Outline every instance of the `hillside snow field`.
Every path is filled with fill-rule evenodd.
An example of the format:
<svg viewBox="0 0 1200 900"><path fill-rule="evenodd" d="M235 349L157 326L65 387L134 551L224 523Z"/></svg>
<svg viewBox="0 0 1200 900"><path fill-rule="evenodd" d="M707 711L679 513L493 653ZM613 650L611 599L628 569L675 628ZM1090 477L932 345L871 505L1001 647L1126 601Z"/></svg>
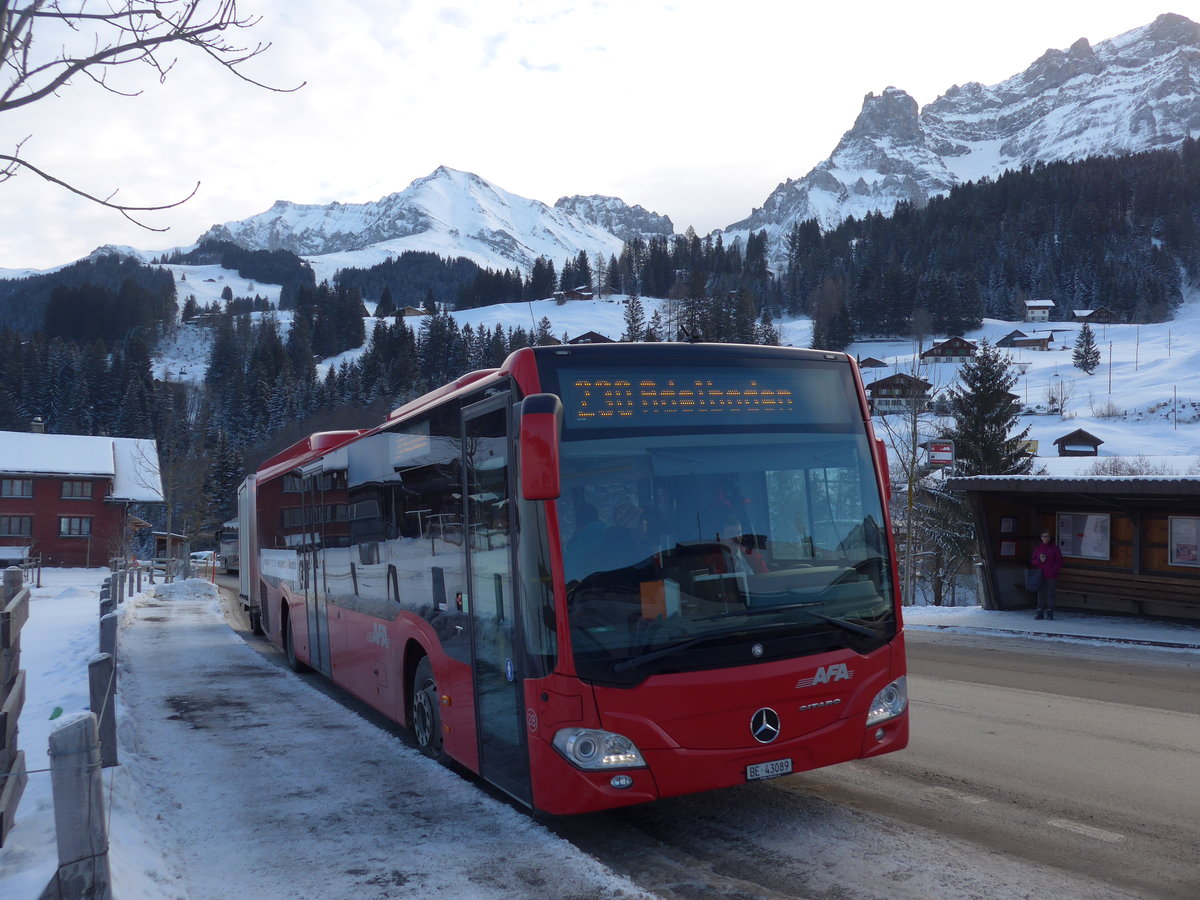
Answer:
<svg viewBox="0 0 1200 900"><path fill-rule="evenodd" d="M1037 338L1053 332L1052 348L1045 352L1022 349L1010 351L1014 364L1022 373L1014 387L1029 413L1020 420L1031 427L1029 439L1039 441L1039 457L1058 457L1052 441L1080 427L1102 439L1101 457L1181 457L1163 465L1179 474L1200 471L1200 291L1192 291L1171 322L1142 325L1097 325L1092 328L1103 361L1091 376L1072 366L1072 353L1081 325L1073 322L1027 323L985 319L982 327L963 336L974 342L986 338L994 343L1016 329ZM618 340L625 329L623 295L561 304L548 300L495 305L452 313L459 325L534 329L543 317L550 319L554 336L571 338L590 330ZM155 376L195 382L203 379L211 331L202 325L185 325L161 344L155 360ZM240 276L218 267L173 267L179 280L180 301L192 292L202 305L219 297L223 287L230 284L238 295L258 293L277 303L279 286L254 284L252 291ZM851 345L847 351L861 360L871 357L890 363L889 367L862 370L865 385L899 371L912 373L918 347L912 339L864 340ZM784 346L809 347L812 321L803 317L777 321ZM935 396L956 380L960 364L925 364L920 376L933 383ZM366 346L323 361L319 374L361 355ZM657 310L666 318L668 301L641 297L647 319ZM1085 469L1092 461L1066 460L1051 463L1054 472ZM1065 416L1049 413L1051 393L1065 397ZM290 327L291 313L276 313L282 334ZM947 336L925 338L924 350ZM368 343L375 320L367 318Z"/></svg>

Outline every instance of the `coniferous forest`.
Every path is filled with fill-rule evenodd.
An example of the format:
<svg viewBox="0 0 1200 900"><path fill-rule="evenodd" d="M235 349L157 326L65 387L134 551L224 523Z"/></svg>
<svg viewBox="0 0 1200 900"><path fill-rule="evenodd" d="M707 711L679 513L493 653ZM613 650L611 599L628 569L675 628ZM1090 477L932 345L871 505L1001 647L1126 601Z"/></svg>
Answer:
<svg viewBox="0 0 1200 900"><path fill-rule="evenodd" d="M783 292L789 312L810 311L817 326L831 335L824 345L835 350L860 337L906 334L916 310L924 310L935 333L952 334L979 326L982 317L1021 319L1026 299L1052 300L1057 318L1070 318L1071 310L1106 307L1127 323L1167 320L1181 299L1182 279L1200 272L1200 146L1190 138L1178 153L1166 151L1038 165L956 188L920 209L902 203L891 217L876 215L846 222L825 234L812 221L796 225L787 236Z"/></svg>
<svg viewBox="0 0 1200 900"><path fill-rule="evenodd" d="M559 339L546 318L532 328L461 328L447 311L581 291L628 296L623 340L693 340L777 343L777 317L809 313L814 323L813 346L839 350L858 337L910 334L915 326L947 335L979 326L982 317L1019 318L1026 298L1053 300L1059 317L1079 308L1106 307L1128 322L1168 319L1181 298L1182 283L1200 269L1200 147L1188 140L1181 150L1037 166L958 188L920 208L901 205L891 217L872 215L823 232L814 221L795 225L780 248L769 248L765 231L726 244L720 233L628 240L619 256L536 261L529 272L484 269L467 260L410 252L370 268L341 270L333 283L316 283L308 263L285 251L252 251L220 241L157 260L161 264L219 264L249 279L283 286L279 306L291 312L292 327L284 334L264 297L224 294L221 307L201 308L167 270L113 255L98 255L49 274L0 282L0 430L25 430L36 415L54 432L156 438L177 524L197 534L231 516L236 483L264 458L314 430L374 425L395 405L473 369L497 366L512 350ZM207 372L202 383L154 379L150 361L155 343L181 326L202 319L212 333ZM377 326L367 352L319 377L316 362L364 345L364 297L376 303ZM646 318L638 297L669 298L671 315ZM398 314L407 306L426 309L417 330ZM772 272L770 258L785 262Z"/></svg>

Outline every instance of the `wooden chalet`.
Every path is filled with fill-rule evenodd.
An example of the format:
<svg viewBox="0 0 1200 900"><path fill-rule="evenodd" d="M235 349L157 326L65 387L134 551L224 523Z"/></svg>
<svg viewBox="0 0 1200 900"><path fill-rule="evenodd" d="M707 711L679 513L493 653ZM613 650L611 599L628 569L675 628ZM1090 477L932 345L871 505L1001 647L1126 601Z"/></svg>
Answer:
<svg viewBox="0 0 1200 900"><path fill-rule="evenodd" d="M925 362L936 363L958 363L965 362L974 357L977 347L975 343L964 339L960 336L953 336L945 341L935 344L929 349L920 354L920 359Z"/></svg>
<svg viewBox="0 0 1200 900"><path fill-rule="evenodd" d="M1048 300L1026 300L1025 303L1026 312L1025 317L1025 322L1044 322L1049 321L1051 310L1055 308L1056 304Z"/></svg>
<svg viewBox="0 0 1200 900"><path fill-rule="evenodd" d="M613 339L594 331L587 331L567 341L569 345L604 343L615 343Z"/></svg>
<svg viewBox="0 0 1200 900"><path fill-rule="evenodd" d="M1098 447L1105 441L1082 429L1078 429L1058 438L1053 442L1057 448L1059 457L1098 456Z"/></svg>
<svg viewBox="0 0 1200 900"><path fill-rule="evenodd" d="M858 360L859 369L881 368L885 368L889 367L889 363L874 357L868 357Z"/></svg>
<svg viewBox="0 0 1200 900"><path fill-rule="evenodd" d="M1029 336L1019 330L1014 330L996 341L995 346L999 348L1011 348L1015 346L1014 341L1022 339L1028 339Z"/></svg>
<svg viewBox="0 0 1200 900"><path fill-rule="evenodd" d="M1073 320L1077 322L1086 322L1090 324L1114 324L1120 321L1116 313L1106 307L1097 307L1092 309L1072 310Z"/></svg>
<svg viewBox="0 0 1200 900"><path fill-rule="evenodd" d="M1029 336L1013 338L1011 342L1005 345L1008 349L1028 349L1043 352L1048 351L1053 338L1052 334L1044 337Z"/></svg>
<svg viewBox="0 0 1200 900"><path fill-rule="evenodd" d="M866 386L872 412L882 414L927 409L931 399L930 391L932 384L926 380L903 373L897 373L873 382Z"/></svg>
<svg viewBox="0 0 1200 900"><path fill-rule="evenodd" d="M566 290L555 291L553 297L556 301L561 302L580 300L588 300L593 299L595 295L591 289L585 286L580 286Z"/></svg>

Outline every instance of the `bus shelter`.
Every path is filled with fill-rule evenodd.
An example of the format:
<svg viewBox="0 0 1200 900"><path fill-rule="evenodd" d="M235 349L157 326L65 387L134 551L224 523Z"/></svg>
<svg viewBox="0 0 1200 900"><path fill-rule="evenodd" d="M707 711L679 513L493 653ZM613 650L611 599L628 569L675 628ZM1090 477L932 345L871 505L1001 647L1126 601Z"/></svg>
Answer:
<svg viewBox="0 0 1200 900"><path fill-rule="evenodd" d="M988 609L1017 609L1035 606L1035 598L1024 588L1024 572L1042 531L1048 530L1062 551L1064 563L1058 583L1057 604L1060 608L1200 620L1200 476L1053 476L1001 475L947 478L947 487L964 493L974 516L981 561L981 604Z"/></svg>

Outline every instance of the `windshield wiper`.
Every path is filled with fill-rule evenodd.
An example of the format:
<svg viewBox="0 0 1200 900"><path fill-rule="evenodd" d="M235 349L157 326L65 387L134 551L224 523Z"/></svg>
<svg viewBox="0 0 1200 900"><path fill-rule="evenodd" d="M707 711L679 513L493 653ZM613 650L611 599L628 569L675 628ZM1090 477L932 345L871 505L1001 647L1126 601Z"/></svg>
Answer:
<svg viewBox="0 0 1200 900"><path fill-rule="evenodd" d="M764 606L726 612L707 617L701 621L717 620L735 617L743 617L772 614L785 611L802 610L805 614L826 622L853 634L864 637L873 638L877 636L877 632L868 627L853 622L843 618L828 616L814 611L809 607L825 605L823 600L771 606Z"/></svg>
<svg viewBox="0 0 1200 900"><path fill-rule="evenodd" d="M657 649L643 653L637 656L624 659L613 664L612 669L614 673L627 671L671 654L688 648L700 643L713 639L717 635L704 635L664 646Z"/></svg>

